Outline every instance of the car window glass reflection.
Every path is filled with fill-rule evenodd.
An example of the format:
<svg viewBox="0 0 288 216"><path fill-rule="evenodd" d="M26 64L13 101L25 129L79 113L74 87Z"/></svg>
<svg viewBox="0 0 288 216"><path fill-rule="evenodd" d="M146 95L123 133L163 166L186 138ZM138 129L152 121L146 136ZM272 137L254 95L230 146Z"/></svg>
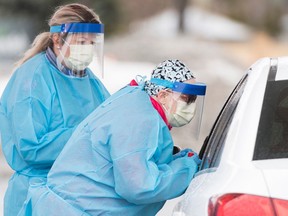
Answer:
<svg viewBox="0 0 288 216"><path fill-rule="evenodd" d="M239 82L227 100L215 122L210 134L205 141L207 145L206 149L204 150L204 154L202 159L203 161L201 165L200 170L213 167L217 167L220 161L221 154L225 141L228 130L234 113L244 90L248 75L246 74ZM202 151L203 153L203 148Z"/></svg>
<svg viewBox="0 0 288 216"><path fill-rule="evenodd" d="M288 81L282 81L268 81L267 84L259 123L254 153L253 160L273 159L280 158L288 158L288 93Z"/></svg>

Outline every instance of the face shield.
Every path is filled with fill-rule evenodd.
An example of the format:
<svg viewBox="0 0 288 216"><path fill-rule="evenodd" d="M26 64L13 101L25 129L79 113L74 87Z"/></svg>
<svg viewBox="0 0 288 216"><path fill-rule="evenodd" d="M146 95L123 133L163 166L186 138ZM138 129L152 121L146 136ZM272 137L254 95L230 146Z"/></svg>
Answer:
<svg viewBox="0 0 288 216"><path fill-rule="evenodd" d="M198 138L200 131L203 110L204 104L204 100L206 92L206 84L202 83L195 82L195 79L190 79L191 83L177 82L172 82L156 78L152 78L151 82L168 88L163 91L166 91L166 96L162 105L165 111L167 119L169 123L172 127L180 127L188 124L192 124L193 133L196 138Z"/></svg>
<svg viewBox="0 0 288 216"><path fill-rule="evenodd" d="M70 23L57 26L51 26L50 31L52 33L60 33L60 39L59 54L57 57L57 66L61 72L64 66L71 71L71 75L77 76L81 76L84 70L88 67L92 70L95 75L99 77L103 77L103 56L104 34L104 27L102 24L90 23Z"/></svg>

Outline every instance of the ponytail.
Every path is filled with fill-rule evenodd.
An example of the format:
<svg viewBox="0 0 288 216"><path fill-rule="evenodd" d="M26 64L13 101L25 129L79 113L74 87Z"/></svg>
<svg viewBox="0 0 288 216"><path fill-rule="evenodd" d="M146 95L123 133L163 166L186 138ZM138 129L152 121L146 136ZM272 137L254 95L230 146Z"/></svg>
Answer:
<svg viewBox="0 0 288 216"><path fill-rule="evenodd" d="M20 66L29 59L36 55L37 54L41 52L46 50L52 43L51 39L50 38L51 33L49 32L44 32L37 35L32 44L30 49L27 50L24 54L23 58L19 60L16 64L16 67L18 67Z"/></svg>

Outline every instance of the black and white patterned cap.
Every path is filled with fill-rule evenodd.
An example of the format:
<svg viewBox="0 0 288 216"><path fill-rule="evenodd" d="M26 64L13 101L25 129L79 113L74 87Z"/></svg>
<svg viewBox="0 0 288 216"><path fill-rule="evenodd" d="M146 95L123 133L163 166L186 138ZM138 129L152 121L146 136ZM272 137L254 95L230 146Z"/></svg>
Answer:
<svg viewBox="0 0 288 216"><path fill-rule="evenodd" d="M185 64L180 61L176 59L177 60L166 60L159 64L153 71L151 75L151 78L156 78L166 80L171 82L175 82L175 81L179 82L183 82L190 79L195 77L191 71L187 68ZM154 84L149 81L145 82L144 90L150 95L157 95L160 90L168 88L166 87Z"/></svg>

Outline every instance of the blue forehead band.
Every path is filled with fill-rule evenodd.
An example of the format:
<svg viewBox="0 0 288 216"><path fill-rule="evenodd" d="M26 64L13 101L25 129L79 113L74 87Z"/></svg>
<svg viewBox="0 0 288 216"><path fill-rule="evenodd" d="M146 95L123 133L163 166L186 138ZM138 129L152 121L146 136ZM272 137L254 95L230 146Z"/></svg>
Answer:
<svg viewBox="0 0 288 216"><path fill-rule="evenodd" d="M66 23L68 24L64 24L50 27L50 33L89 33L104 33L104 26L103 24L89 23Z"/></svg>
<svg viewBox="0 0 288 216"><path fill-rule="evenodd" d="M202 83L192 83L194 84L179 82L169 82L171 81L155 78L151 78L151 83L153 83L157 85L159 85L172 89L172 91L181 92L179 93L190 95L205 95L206 93L206 84Z"/></svg>

